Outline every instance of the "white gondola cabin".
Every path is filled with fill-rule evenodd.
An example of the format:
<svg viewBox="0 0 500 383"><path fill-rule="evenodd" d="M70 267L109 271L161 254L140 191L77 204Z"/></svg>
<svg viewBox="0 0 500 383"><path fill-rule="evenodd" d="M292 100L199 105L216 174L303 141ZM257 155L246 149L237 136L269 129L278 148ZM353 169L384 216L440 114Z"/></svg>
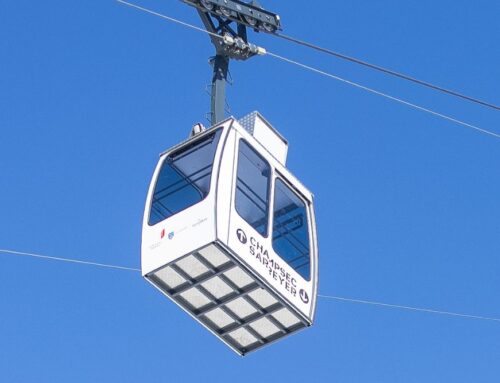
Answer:
<svg viewBox="0 0 500 383"><path fill-rule="evenodd" d="M312 324L315 312L318 278L318 253L312 194L286 169L287 141L255 111L240 121L230 118L205 131L197 132L189 139L162 154L153 176L146 202L142 238L142 274L146 279L239 354L243 355Z"/></svg>

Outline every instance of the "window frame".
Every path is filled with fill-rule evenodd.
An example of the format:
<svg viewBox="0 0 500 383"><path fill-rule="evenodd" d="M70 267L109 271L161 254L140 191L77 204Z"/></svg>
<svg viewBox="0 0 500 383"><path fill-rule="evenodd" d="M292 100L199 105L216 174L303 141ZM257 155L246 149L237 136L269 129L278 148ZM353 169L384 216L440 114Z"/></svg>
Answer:
<svg viewBox="0 0 500 383"><path fill-rule="evenodd" d="M166 152L165 158L161 161L151 195L149 206L147 224L151 227L155 226L174 216L179 214L192 207L204 201L212 193L212 184L214 181L213 173L216 168L215 164L220 145L223 141L224 127L218 127L214 129L210 129L177 146ZM155 192L161 172L166 162L169 161L170 157L184 150L189 150L188 147L192 145L196 145L207 137L213 134L214 138L220 131L220 134L211 164L210 181L207 193L205 196L196 202L189 205L167 217L155 223L151 224L151 216L153 208L153 201Z"/></svg>
<svg viewBox="0 0 500 383"><path fill-rule="evenodd" d="M272 224L270 211L271 212L272 203L271 199L273 195L273 188L274 168L271 164L269 160L256 149L247 139L240 137L237 142L237 147L236 151L237 155L237 159L235 163L235 177L233 188L234 186L234 197L232 203L235 211L241 219L242 219L253 229L260 235L264 238L269 238L269 234L271 225ZM240 153L240 148L242 141L267 165L269 170L269 174L267 177L267 196L266 194L267 201L266 208L267 206L266 215L267 220L266 230L264 234L261 233L245 218L242 215L238 210L236 203L237 190L238 184L238 170L241 152Z"/></svg>
<svg viewBox="0 0 500 383"><path fill-rule="evenodd" d="M312 271L313 262L312 257L313 247L313 243L311 221L312 217L311 212L311 208L312 202L305 197L298 189L294 187L292 183L288 181L286 177L281 174L277 169L273 179L272 212L271 219L272 217L271 226L273 231L271 237L271 245L274 252L305 281L310 282L312 279L313 269ZM273 237L274 235L274 212L275 208L276 186L277 180L279 180L298 198L303 202L306 211L308 244L309 254L309 265L310 265L308 278L305 278L301 273L291 266L289 262L283 258L279 252L275 249Z"/></svg>

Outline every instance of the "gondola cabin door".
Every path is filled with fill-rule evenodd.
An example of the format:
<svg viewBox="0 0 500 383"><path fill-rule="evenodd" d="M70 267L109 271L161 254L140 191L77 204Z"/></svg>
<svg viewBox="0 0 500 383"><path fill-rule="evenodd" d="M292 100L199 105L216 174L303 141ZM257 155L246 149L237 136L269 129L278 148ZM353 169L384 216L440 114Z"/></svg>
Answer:
<svg viewBox="0 0 500 383"><path fill-rule="evenodd" d="M290 322L302 320L307 324L311 324L314 316L317 279L317 252L312 195L285 167L278 159L245 130L237 127L235 137L235 149L229 225L227 244L281 299L294 308L293 313L298 314L297 319L289 318Z"/></svg>

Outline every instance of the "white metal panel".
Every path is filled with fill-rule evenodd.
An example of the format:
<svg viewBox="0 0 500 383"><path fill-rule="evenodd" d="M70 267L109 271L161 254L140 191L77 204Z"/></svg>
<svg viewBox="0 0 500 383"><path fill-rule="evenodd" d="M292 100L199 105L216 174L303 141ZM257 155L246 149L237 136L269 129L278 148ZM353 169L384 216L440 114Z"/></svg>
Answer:
<svg viewBox="0 0 500 383"><path fill-rule="evenodd" d="M310 220L311 232L310 244L311 250L314 255L312 259L311 267L310 271L311 275L311 278L314 282L312 286L310 315L311 321L314 321L316 310L318 290L319 280L319 252L317 234L316 222L314 206L313 200L314 198L311 194L311 203L309 207Z"/></svg>
<svg viewBox="0 0 500 383"><path fill-rule="evenodd" d="M204 265L197 259L191 255L180 260L176 263L181 269L193 279L199 277L199 276L208 272L208 268Z"/></svg>
<svg viewBox="0 0 500 383"><path fill-rule="evenodd" d="M251 299L255 301L258 305L264 309L265 309L279 302L267 291L261 288L258 289L254 291L253 291L248 294Z"/></svg>
<svg viewBox="0 0 500 383"><path fill-rule="evenodd" d="M206 317L220 329L234 323L234 320L226 313L221 309L217 308L205 314Z"/></svg>
<svg viewBox="0 0 500 383"><path fill-rule="evenodd" d="M300 323L300 320L286 308L284 308L271 315L275 318L275 319L279 321L284 327L289 328Z"/></svg>
<svg viewBox="0 0 500 383"><path fill-rule="evenodd" d="M227 244L229 233L229 222L232 194L232 189L234 170L236 165L235 158L236 136L236 132L231 126L224 144L224 148L220 164L217 186L216 197L216 204L217 229L216 234L218 239Z"/></svg>
<svg viewBox="0 0 500 383"><path fill-rule="evenodd" d="M256 139L265 146L268 150L281 164L285 165L287 156L288 147L287 143L283 141L282 137L277 134L274 130L270 128L267 122L262 118L257 118L255 122L254 132L253 134Z"/></svg>
<svg viewBox="0 0 500 383"><path fill-rule="evenodd" d="M185 279L169 266L161 269L156 272L156 276L162 280L170 289L174 289L186 282L186 279Z"/></svg>
<svg viewBox="0 0 500 383"><path fill-rule="evenodd" d="M235 300L230 302L226 305L229 309L241 319L245 319L247 317L256 313L257 313L257 311L253 306L248 303L248 301L243 298L239 298Z"/></svg>
<svg viewBox="0 0 500 383"><path fill-rule="evenodd" d="M217 299L220 299L234 292L234 290L218 276L216 276L201 284L205 289Z"/></svg>
<svg viewBox="0 0 500 383"><path fill-rule="evenodd" d="M238 267L234 267L223 274L227 277L239 288L244 288L252 283L253 283L253 279L245 272L240 268Z"/></svg>
<svg viewBox="0 0 500 383"><path fill-rule="evenodd" d="M188 302L190 304L196 309L197 309L206 305L210 303L211 302L209 298L198 290L196 287L193 287L180 294L182 298Z"/></svg>
<svg viewBox="0 0 500 383"><path fill-rule="evenodd" d="M229 261L229 258L223 254L223 253L218 247L214 245L210 245L203 249L199 250L199 254L203 256L209 263L215 267L217 267L221 266Z"/></svg>
<svg viewBox="0 0 500 383"><path fill-rule="evenodd" d="M268 319L264 317L250 324L250 325L258 334L264 338L268 338L273 335L277 334L280 330L277 326Z"/></svg>
<svg viewBox="0 0 500 383"><path fill-rule="evenodd" d="M288 142L259 112L255 111L237 121L260 143L266 148L266 150L282 164L285 165L288 151Z"/></svg>
<svg viewBox="0 0 500 383"><path fill-rule="evenodd" d="M228 334L233 338L233 339L243 347L246 347L258 341L257 340L257 339L244 328L240 328Z"/></svg>

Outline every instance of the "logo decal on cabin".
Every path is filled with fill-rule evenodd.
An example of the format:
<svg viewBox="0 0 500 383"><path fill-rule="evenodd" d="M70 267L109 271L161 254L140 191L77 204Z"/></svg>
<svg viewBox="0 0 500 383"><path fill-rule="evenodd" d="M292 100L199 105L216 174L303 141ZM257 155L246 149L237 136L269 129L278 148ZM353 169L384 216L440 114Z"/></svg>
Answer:
<svg viewBox="0 0 500 383"><path fill-rule="evenodd" d="M247 242L247 237L245 233L242 229L238 229L236 233L239 240L242 244L246 244Z"/></svg>
<svg viewBox="0 0 500 383"><path fill-rule="evenodd" d="M162 229L160 236L162 240L164 238L166 233L165 229ZM174 231L168 233L168 238L169 240L173 239L174 235Z"/></svg>
<svg viewBox="0 0 500 383"><path fill-rule="evenodd" d="M309 298L307 293L304 289L300 289L299 294L300 297L303 302L307 304L309 302Z"/></svg>

